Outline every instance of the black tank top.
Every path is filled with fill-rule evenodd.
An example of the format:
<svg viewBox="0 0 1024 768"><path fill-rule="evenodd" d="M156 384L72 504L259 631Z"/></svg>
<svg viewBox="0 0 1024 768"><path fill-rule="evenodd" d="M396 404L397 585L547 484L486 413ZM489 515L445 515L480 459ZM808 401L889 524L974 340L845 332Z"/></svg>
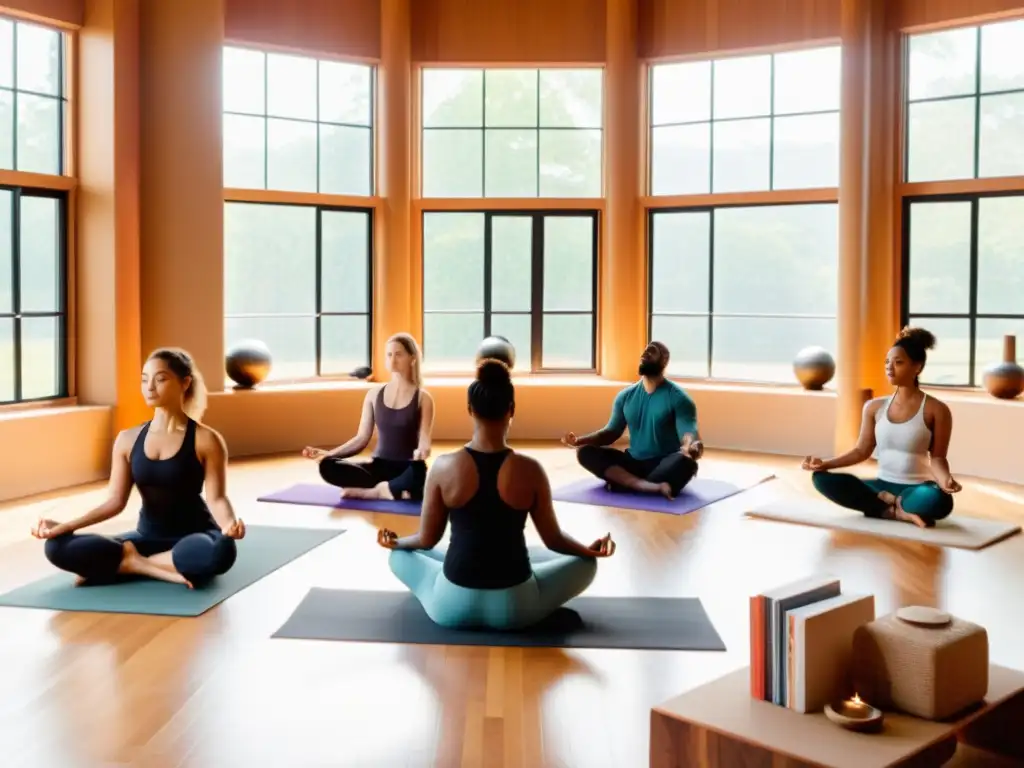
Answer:
<svg viewBox="0 0 1024 768"><path fill-rule="evenodd" d="M420 418L419 393L418 387L408 405L397 409L388 407L384 401L384 387L380 387L374 406L374 419L377 429L377 444L373 455L383 459L397 461L410 461L419 443Z"/></svg>
<svg viewBox="0 0 1024 768"><path fill-rule="evenodd" d="M156 538L177 538L193 533L219 529L201 494L205 479L205 469L196 454L195 440L197 423L189 418L186 426L185 435L180 450L172 457L165 460L153 460L146 456L144 446L151 422L144 424L133 446L130 456L132 476L142 498L138 527L139 534Z"/></svg>
<svg viewBox="0 0 1024 768"><path fill-rule="evenodd" d="M493 453L481 453L465 447L475 463L479 479L478 491L464 507L450 510L451 538L444 562L444 574L449 581L459 586L476 589L502 589L520 584L530 578L532 573L524 532L528 511L515 509L501 499L498 489L498 474L511 449Z"/></svg>

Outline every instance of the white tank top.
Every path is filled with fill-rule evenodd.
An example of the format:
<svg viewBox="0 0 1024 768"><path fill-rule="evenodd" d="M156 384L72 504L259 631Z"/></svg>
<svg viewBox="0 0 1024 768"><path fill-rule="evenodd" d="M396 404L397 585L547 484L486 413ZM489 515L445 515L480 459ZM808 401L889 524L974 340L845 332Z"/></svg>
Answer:
<svg viewBox="0 0 1024 768"><path fill-rule="evenodd" d="M876 454L878 465L877 479L902 484L917 484L932 480L930 469L930 449L932 434L925 421L924 415L927 395L923 396L920 408L912 418L902 423L893 423L888 416L889 409L895 395L889 397L876 413L875 428Z"/></svg>

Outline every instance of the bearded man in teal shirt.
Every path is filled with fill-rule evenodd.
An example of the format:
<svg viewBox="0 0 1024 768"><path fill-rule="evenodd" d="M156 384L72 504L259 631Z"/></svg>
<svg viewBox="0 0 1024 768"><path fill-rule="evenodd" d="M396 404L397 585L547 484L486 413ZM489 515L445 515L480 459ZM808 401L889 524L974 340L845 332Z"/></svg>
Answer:
<svg viewBox="0 0 1024 768"><path fill-rule="evenodd" d="M682 388L664 377L670 356L667 345L653 340L642 353L639 368L640 380L619 393L614 400L610 421L601 430L582 436L569 432L563 439L564 444L576 448L579 463L592 474L606 481L609 490L626 490L643 493L658 493L672 500L696 476L703 447L698 428L695 403ZM611 447L629 427L629 449L622 451Z"/></svg>

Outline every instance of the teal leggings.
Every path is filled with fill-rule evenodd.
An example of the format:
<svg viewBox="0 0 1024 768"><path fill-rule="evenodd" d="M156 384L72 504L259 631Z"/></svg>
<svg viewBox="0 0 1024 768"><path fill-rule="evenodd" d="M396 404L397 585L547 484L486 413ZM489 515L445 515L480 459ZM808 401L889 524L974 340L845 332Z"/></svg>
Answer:
<svg viewBox="0 0 1024 768"><path fill-rule="evenodd" d="M900 484L877 479L864 480L851 474L820 471L812 473L812 481L816 490L831 501L844 507L861 512L869 517L881 518L888 509L888 505L877 497L879 492L888 492L900 498L903 510L930 522L940 520L950 515L953 509L952 495L943 492L934 481L917 484Z"/></svg>
<svg viewBox="0 0 1024 768"><path fill-rule="evenodd" d="M388 561L392 571L420 602L428 616L438 625L453 628L519 629L542 621L571 599L576 597L589 587L596 575L597 559L551 553L547 550L530 548L533 575L523 583L504 589L470 589L453 584L443 574L444 551L436 548L431 550L393 550Z"/></svg>

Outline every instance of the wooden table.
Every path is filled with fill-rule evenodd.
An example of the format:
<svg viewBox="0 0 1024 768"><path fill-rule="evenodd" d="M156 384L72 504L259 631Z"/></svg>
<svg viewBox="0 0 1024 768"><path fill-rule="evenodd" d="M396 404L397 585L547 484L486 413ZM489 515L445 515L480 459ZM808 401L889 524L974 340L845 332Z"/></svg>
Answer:
<svg viewBox="0 0 1024 768"><path fill-rule="evenodd" d="M984 705L951 722L939 723L887 712L881 734L861 734L841 729L822 714L803 714L750 697L749 668L738 670L651 709L650 768L762 768L883 768L891 766L930 768L959 765L1021 765L1024 758L1024 673L995 665L990 666L989 689Z"/></svg>

